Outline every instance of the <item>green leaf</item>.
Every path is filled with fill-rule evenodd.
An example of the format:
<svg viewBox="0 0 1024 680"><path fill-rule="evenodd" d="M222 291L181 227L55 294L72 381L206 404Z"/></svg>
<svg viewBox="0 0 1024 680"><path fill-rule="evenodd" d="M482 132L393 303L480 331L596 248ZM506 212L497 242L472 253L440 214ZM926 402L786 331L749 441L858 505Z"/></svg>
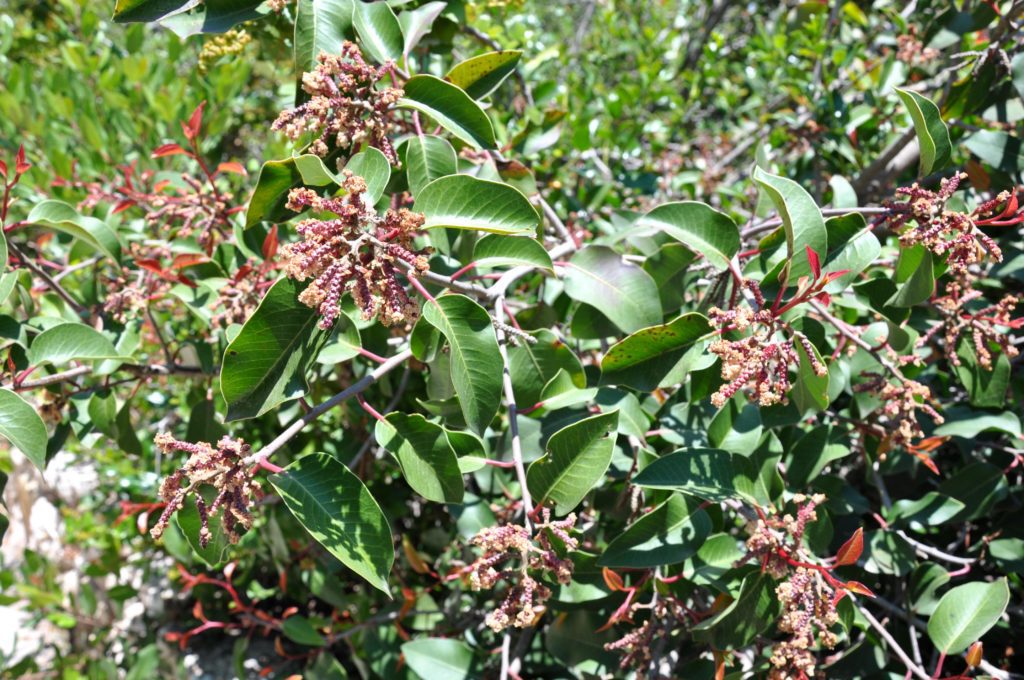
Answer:
<svg viewBox="0 0 1024 680"><path fill-rule="evenodd" d="M371 203L375 205L382 197L391 177L391 166L384 153L373 147L367 147L366 149L352 156L344 168L363 178L367 185L367 194Z"/></svg>
<svg viewBox="0 0 1024 680"><path fill-rule="evenodd" d="M812 269L806 251L807 246L823 260L828 252L827 232L821 212L810 195L795 181L766 172L759 167L754 167L753 180L767 193L779 214L782 220L787 243L787 253L788 271L779 280L785 282L796 281L803 276L812 276Z"/></svg>
<svg viewBox="0 0 1024 680"><path fill-rule="evenodd" d="M309 533L335 557L378 589L389 594L387 579L394 560L393 540L389 524L378 504L359 478L340 462L327 454L315 453L304 456L287 466L283 472L268 477L285 504Z"/></svg>
<svg viewBox="0 0 1024 680"><path fill-rule="evenodd" d="M422 415L394 412L387 415L385 420L377 421L375 432L376 441L395 456L409 485L418 493L428 500L441 503L462 503L464 486L456 455L443 428L425 419Z"/></svg>
<svg viewBox="0 0 1024 680"><path fill-rule="evenodd" d="M266 161L261 168L256 184L247 206L245 228L249 228L264 220L271 221L284 221L294 214L285 207L288 194L292 188L303 186L302 176L296 164L296 158L287 159Z"/></svg>
<svg viewBox="0 0 1024 680"><path fill-rule="evenodd" d="M423 187L415 201L414 209L426 215L425 229L440 228L470 229L502 234L533 234L540 220L536 211L523 194L507 184L480 179L467 175L449 175L435 180Z"/></svg>
<svg viewBox="0 0 1024 680"><path fill-rule="evenodd" d="M49 364L61 365L73 360L114 359L121 357L111 341L100 332L87 325L78 323L63 323L49 328L34 338L29 351L29 361L35 365Z"/></svg>
<svg viewBox="0 0 1024 680"><path fill-rule="evenodd" d="M604 476L611 461L615 440L609 435L617 430L619 412L615 410L607 413L586 418L561 429L550 437L547 444L547 453L529 466L527 473L527 485L536 505L542 505L554 500L557 514L566 514L576 507L586 495Z"/></svg>
<svg viewBox="0 0 1024 680"><path fill-rule="evenodd" d="M903 279L897 292L885 304L897 307L911 307L924 302L931 298L935 288L935 281L933 259L929 251L922 246L916 246L909 248L901 249L897 266L898 278ZM900 272L909 272L905 278L900 276Z"/></svg>
<svg viewBox="0 0 1024 680"><path fill-rule="evenodd" d="M317 310L306 306L297 300L303 285L290 279L280 279L268 292L258 307L225 351L221 373L221 390L228 407L226 421L257 417L286 401L300 397L307 392L306 371L330 336L330 332L318 327L320 317Z"/></svg>
<svg viewBox="0 0 1024 680"><path fill-rule="evenodd" d="M586 387L586 378L582 364L574 352L551 331L545 329L531 333L538 341L531 343L526 341L508 348L509 365L516 401L524 409L539 402L545 386L561 371L565 372L573 386L581 389Z"/></svg>
<svg viewBox="0 0 1024 680"><path fill-rule="evenodd" d="M474 670L473 651L467 644L459 640L446 638L425 638L407 642L401 645L401 650L407 664L412 671L425 680L434 680L441 677L447 680L466 680L480 676Z"/></svg>
<svg viewBox="0 0 1024 680"><path fill-rule="evenodd" d="M340 184L338 177L327 168L322 158L313 154L305 154L294 157L293 161L301 179L301 184L310 187L321 187L333 184Z"/></svg>
<svg viewBox="0 0 1024 680"><path fill-rule="evenodd" d="M475 243L472 260L479 267L516 266L532 266L553 271L553 265L550 255L538 241L529 237L518 237L495 234L488 234Z"/></svg>
<svg viewBox="0 0 1024 680"><path fill-rule="evenodd" d="M708 262L719 269L727 268L730 259L738 252L740 245L739 231L734 221L727 215L714 209L703 203L692 201L685 201L659 205L637 221L636 228L652 228L670 236L696 252L704 255Z"/></svg>
<svg viewBox="0 0 1024 680"><path fill-rule="evenodd" d="M35 409L16 393L8 389L0 388L0 434L19 450L41 471L45 470L48 437L45 425Z"/></svg>
<svg viewBox="0 0 1024 680"><path fill-rule="evenodd" d="M888 523L902 522L909 525L916 530L921 530L941 524L953 518L965 508L965 504L956 499L934 491L930 491L917 500L900 500L895 502L890 511L886 513Z"/></svg>
<svg viewBox="0 0 1024 680"><path fill-rule="evenodd" d="M398 106L416 110L430 117L461 141L478 149L489 149L495 146L494 130L490 120L484 111L467 93L458 87L434 76L422 74L411 77L403 87L404 97L398 101Z"/></svg>
<svg viewBox="0 0 1024 680"><path fill-rule="evenodd" d="M502 361L490 316L480 305L465 296L449 294L437 298L435 302L424 304L422 317L441 332L448 341L450 347L451 373L452 381L459 398L459 403L467 424L475 433L482 434L496 414L500 401L502 382Z"/></svg>
<svg viewBox="0 0 1024 680"><path fill-rule="evenodd" d="M422 189L436 179L457 173L457 156L455 150L447 140L433 135L417 135L409 138L402 146L404 161L409 189L413 197L418 197Z"/></svg>
<svg viewBox="0 0 1024 680"><path fill-rule="evenodd" d="M800 413L804 414L811 410L821 411L827 408L829 403L829 376L828 372L821 376L816 373L813 367L812 358L808 356L803 343L795 340L794 345L799 358L797 377L789 394ZM824 366L824 361L815 346L811 343L811 349L818 364Z"/></svg>
<svg viewBox="0 0 1024 680"><path fill-rule="evenodd" d="M693 628L695 638L722 650L743 648L750 644L756 636L768 628L776 617L774 613L778 610L774 582L764 573L749 574L743 581L736 599L728 607L713 618L704 621Z"/></svg>
<svg viewBox="0 0 1024 680"><path fill-rule="evenodd" d="M950 163L952 148L949 133L938 108L931 100L915 92L897 88L896 91L911 116L920 146L920 160L919 175L925 176L943 168Z"/></svg>
<svg viewBox="0 0 1024 680"><path fill-rule="evenodd" d="M486 53L473 57L454 66L444 78L464 90L475 99L483 98L495 90L514 70L521 56L522 52L518 50L504 50Z"/></svg>
<svg viewBox="0 0 1024 680"><path fill-rule="evenodd" d="M121 260L121 244L115 231L103 221L93 217L80 215L74 207L61 201L53 200L46 200L34 206L25 220L29 222L68 234L83 241L120 264ZM4 242L4 252L6 252L6 242Z"/></svg>
<svg viewBox="0 0 1024 680"><path fill-rule="evenodd" d="M121 14L115 14L114 21L119 22L133 22L156 21L170 29L182 39L200 33L224 33L238 23L259 18L267 12L265 0L208 0L201 2L194 0L118 0L116 7L122 10Z"/></svg>
<svg viewBox="0 0 1024 680"><path fill-rule="evenodd" d="M1020 97L1024 100L1024 52L1020 52L1014 56L1011 62L1011 74L1014 85Z"/></svg>
<svg viewBox="0 0 1024 680"><path fill-rule="evenodd" d="M423 37L430 32L435 21L448 5L446 1L436 0L424 4L412 10L404 10L399 17L399 21L404 38L403 54L408 55L418 44Z"/></svg>
<svg viewBox="0 0 1024 680"><path fill-rule="evenodd" d="M638 266L624 261L620 255L607 246L587 246L575 254L565 268L565 291L571 298L595 307L624 332L631 333L662 323L662 313L657 288L652 278Z"/></svg>
<svg viewBox="0 0 1024 680"><path fill-rule="evenodd" d="M293 615L284 620L282 624L281 632L292 641L303 645L315 647L325 647L327 643L325 639L316 629L307 617L299 615Z"/></svg>
<svg viewBox="0 0 1024 680"><path fill-rule="evenodd" d="M747 459L743 456L716 449L681 449L650 462L634 479L633 483L643 488L669 489L714 502L737 498L756 502L754 495L754 483L755 473Z"/></svg>
<svg viewBox="0 0 1024 680"><path fill-rule="evenodd" d="M201 545L199 537L201 526L201 520L198 509L194 502L188 501L175 514L175 522L191 548L194 555L200 559L207 567L214 569L224 564L230 555L230 549L231 545L221 522L211 518L208 524L211 534L210 540L205 548ZM213 502L214 497L204 496L207 503Z"/></svg>
<svg viewBox="0 0 1024 680"><path fill-rule="evenodd" d="M394 12L386 2L364 2L360 0L353 0L353 10L352 17L353 25L360 39L363 50L379 63L383 64L388 61L398 61L403 54L404 40L400 24Z"/></svg>
<svg viewBox="0 0 1024 680"><path fill-rule="evenodd" d="M313 70L317 64L317 57L322 52L334 55L340 54L346 36L352 28L353 16L352 0L299 0L296 6L296 14L294 34L294 55L296 78L301 79L302 74Z"/></svg>
<svg viewBox="0 0 1024 680"><path fill-rule="evenodd" d="M681 563L697 552L711 531L711 521L706 512L680 495L673 494L667 501L644 515L611 541L598 561L599 566L642 569Z"/></svg>
<svg viewBox="0 0 1024 680"><path fill-rule="evenodd" d="M834 295L839 293L856 280L863 271L878 258L881 251L881 245L877 237L868 228L864 216L858 212L831 218L826 221L827 239L831 251L821 267L824 274L847 270L849 271L827 285L826 291Z"/></svg>
<svg viewBox="0 0 1024 680"><path fill-rule="evenodd" d="M1010 595L1006 577L990 583L974 582L955 587L944 594L928 622L927 629L929 636L940 652L947 654L958 654L980 638L995 625L1006 609Z"/></svg>
<svg viewBox="0 0 1024 680"><path fill-rule="evenodd" d="M641 391L652 391L661 385L663 380L672 373L688 348L698 339L712 330L707 318L698 313L686 313L668 323L641 329L612 346L601 361L601 383L626 385Z"/></svg>
<svg viewBox="0 0 1024 680"><path fill-rule="evenodd" d="M960 360L960 364L953 367L957 376L967 391L971 406L982 408L1001 408L1005 402L1010 383L1012 368L1009 358L1000 350L995 350L989 369L979 363L974 344L972 339L962 338L957 349L957 356Z"/></svg>
<svg viewBox="0 0 1024 680"><path fill-rule="evenodd" d="M1010 174L1016 174L1024 170L1024 147L1020 138L1002 131L986 130L981 130L964 139L964 146L988 165Z"/></svg>

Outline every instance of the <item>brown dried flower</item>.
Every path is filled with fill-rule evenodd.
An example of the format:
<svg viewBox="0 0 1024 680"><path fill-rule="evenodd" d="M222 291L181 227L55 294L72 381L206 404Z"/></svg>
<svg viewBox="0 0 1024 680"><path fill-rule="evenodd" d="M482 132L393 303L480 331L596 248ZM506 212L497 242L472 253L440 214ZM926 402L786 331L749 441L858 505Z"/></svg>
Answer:
<svg viewBox="0 0 1024 680"><path fill-rule="evenodd" d="M222 509L222 524L230 541L235 544L252 525L251 507L263 493L253 477L254 468L244 462L252 448L241 439L236 440L226 436L221 439L216 448L206 442L192 443L178 440L168 433L161 433L155 437L154 442L164 453L184 452L191 456L182 467L164 479L160 489L160 498L167 504L158 521L151 531L151 535L157 539L161 537L174 513L181 509L189 494L195 494L195 502L201 520L200 543L204 548L212 537L209 527L209 516ZM203 485L211 485L218 493L209 507L197 490Z"/></svg>
<svg viewBox="0 0 1024 680"><path fill-rule="evenodd" d="M402 90L389 87L377 89L377 84L389 71L389 63L377 68L366 63L357 45L350 42L344 42L340 55L319 54L315 70L302 74L302 89L311 96L309 101L295 108L282 112L272 125L272 129L282 131L294 141L311 132L319 135L309 147L309 152L324 157L333 149L345 149L367 143L379 149L392 164L397 164L397 157L388 135L391 124L388 110L402 97Z"/></svg>
<svg viewBox="0 0 1024 680"><path fill-rule="evenodd" d="M917 346L924 346L941 331L944 339L944 348L947 359L955 366L962 364L957 352L960 337L969 334L979 364L988 371L993 368L992 345L997 346L1001 352L1009 358L1017 357L1019 352L1004 329L1018 328L1022 320L1010 319L1018 300L1015 295L1006 295L999 302L974 311L969 310L969 303L981 297L983 292L972 289L968 276L949 283L946 287L945 295L933 301L942 317L941 323L934 326L918 339Z"/></svg>
<svg viewBox="0 0 1024 680"><path fill-rule="evenodd" d="M314 279L299 297L302 304L320 309L322 328L330 328L340 313L339 301L345 291L349 292L367 320L377 315L384 325L415 321L419 316L419 306L408 294L398 279L398 260L409 265L408 277L427 270L429 249L413 250L412 238L424 223L424 215L406 209L388 210L382 218L377 215L366 196L366 184L363 179L346 171L343 183L346 195L340 198L322 198L310 189L293 189L289 197L288 207L297 211L310 206L316 211L334 213L338 217L329 220L309 219L298 224L297 231L303 238L302 242L286 245L280 250L286 274L296 280Z"/></svg>
<svg viewBox="0 0 1024 680"><path fill-rule="evenodd" d="M946 204L966 177L966 173L958 173L949 178L942 179L938 193L925 189L916 184L897 189L897 195L906 197L905 201L887 201L886 206L892 211L887 220L890 227L897 230L914 222L900 234L900 243L905 247L920 245L939 256L946 255L949 268L954 274L964 274L969 266L984 261L986 254L996 261L1002 261L1002 253L995 241L978 229L978 224L989 223L984 217L994 212L996 208L1010 201L1011 196L1006 193L984 203L969 214L946 209Z"/></svg>
<svg viewBox="0 0 1024 680"><path fill-rule="evenodd" d="M521 628L532 626L544 611L544 603L551 595L550 589L535 579L531 572L551 578L563 585L570 584L573 571L573 562L559 556L551 541L551 536L557 537L567 550L575 550L579 542L569 534L575 526L576 516L572 513L562 520L552 521L549 509L543 511L543 523L536 525L532 538L526 527L511 524L483 529L472 539L472 543L483 550L483 555L469 566L470 582L473 591L493 588L501 580L511 581L512 585L499 606L486 616L485 624L497 633L510 626ZM498 569L512 560L518 560L518 567Z"/></svg>

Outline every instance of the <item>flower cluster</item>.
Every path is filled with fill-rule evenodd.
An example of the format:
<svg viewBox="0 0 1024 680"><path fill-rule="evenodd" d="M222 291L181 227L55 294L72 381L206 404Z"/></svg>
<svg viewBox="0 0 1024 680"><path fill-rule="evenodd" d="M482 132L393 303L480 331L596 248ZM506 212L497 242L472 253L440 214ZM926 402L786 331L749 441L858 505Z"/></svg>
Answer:
<svg viewBox="0 0 1024 680"><path fill-rule="evenodd" d="M777 586L776 593L782 607L782 614L778 622L778 629L782 632L791 634L791 638L773 646L770 662L774 667L769 675L770 680L794 680L798 678L809 678L815 675L816 658L810 650L816 644L824 648L833 648L838 641L837 635L830 630L838 621L836 592L819 571L797 566L790 578Z"/></svg>
<svg viewBox="0 0 1024 680"><path fill-rule="evenodd" d="M927 414L937 424L943 423L944 419L929 402L935 402L928 387L916 381L902 378L899 383L890 383L883 376L876 374L867 374L872 379L854 387L854 391L863 392L868 391L876 393L883 404L882 412L888 419L889 442L893 445L906 447L916 439L925 437L917 418L917 411Z"/></svg>
<svg viewBox="0 0 1024 680"><path fill-rule="evenodd" d="M786 514L782 516L761 514L758 520L750 528L750 535L746 543L747 551L744 561L759 560L763 570L775 578L782 578L789 573L789 565L784 556L788 553L787 543L798 548L801 544L807 524L817 519L815 508L826 501L825 495L818 494L808 497L802 494L796 494L793 500L798 506L796 515Z"/></svg>
<svg viewBox="0 0 1024 680"><path fill-rule="evenodd" d="M253 477L253 467L245 462L252 448L243 441L224 436L215 448L206 442L193 443L181 441L166 433L161 433L154 438L154 444L166 453L184 452L190 456L184 465L165 479L160 488L160 498L167 504L157 523L150 532L157 539L161 537L174 513L182 508L187 497L193 493L201 524L199 539L204 548L212 537L209 527L209 516L222 509L222 525L230 541L235 544L252 525L251 507L263 493ZM201 485L211 485L218 494L209 506L197 491Z"/></svg>
<svg viewBox="0 0 1024 680"><path fill-rule="evenodd" d="M550 537L557 537L567 551L578 548L578 541L569 534L575 528L576 516L572 513L562 520L552 521L549 510L545 508L543 514L544 523L538 524L532 537L527 529L519 525L507 525L485 528L472 539L472 543L484 552L469 568L472 590L492 589L500 580L508 580L512 585L499 606L487 615L484 623L494 631L499 632L510 626L522 628L531 626L544 612L544 603L551 595L551 590L531 575L531 571L553 579L564 586L570 583L573 571L573 561L560 557ZM520 565L513 568L504 568L506 564L517 559Z"/></svg>
<svg viewBox="0 0 1024 680"><path fill-rule="evenodd" d="M271 276L273 269L273 263L266 259L262 264L255 266L249 263L241 267L232 278L219 289L218 294L217 310L210 321L215 326L226 328L233 324L243 324L254 312L266 291L273 283Z"/></svg>
<svg viewBox="0 0 1024 680"><path fill-rule="evenodd" d="M337 217L329 220L307 219L298 224L297 231L304 241L283 246L281 252L286 274L296 280L314 279L299 297L302 304L319 309L321 328L330 328L340 313L339 302L345 290L350 293L366 319L377 316L384 325L415 321L419 315L419 307L398 281L399 260L408 266L407 277L428 270L428 250L413 250L412 238L424 223L424 215L404 209L389 210L379 218L366 195L366 182L361 178L346 171L343 183L346 195L339 198L322 198L310 189L295 189L290 193L288 207L296 211L309 207L316 211L334 213Z"/></svg>
<svg viewBox="0 0 1024 680"><path fill-rule="evenodd" d="M955 275L965 273L970 265L982 262L987 255L996 261L1001 261L1002 253L995 241L978 229L979 225L1004 225L1010 205L1016 212L1016 199L1006 192L980 205L970 214L948 210L945 205L967 175L961 172L942 180L937 193L915 184L897 189L897 196L905 197L904 201L887 201L886 206L891 212L887 223L895 230L908 226L900 235L900 244L906 247L921 245L939 256L946 255L949 268ZM998 206L1007 206L999 215L991 216Z"/></svg>
<svg viewBox="0 0 1024 680"><path fill-rule="evenodd" d="M104 312L108 313L115 322L125 324L129 319L134 318L147 307L148 296L141 273L136 281L129 281L123 276L117 276L110 281L103 307Z"/></svg>
<svg viewBox="0 0 1024 680"><path fill-rule="evenodd" d="M917 346L924 346L941 331L943 333L945 354L952 365L959 366L961 362L957 354L957 349L960 337L969 334L979 365L990 371L993 366L992 345L997 346L1002 353L1009 358L1017 356L1019 352L1013 344L1010 336L999 328L1018 328L1023 320L1010 318L1019 300L1015 295L1006 295L999 302L974 311L968 310L968 304L982 296L981 292L971 288L967 276L949 283L946 287L945 295L933 300L943 320L918 339Z"/></svg>
<svg viewBox="0 0 1024 680"><path fill-rule="evenodd" d="M785 327L770 310L762 309L756 312L746 306L731 310L709 309L711 324L722 333L733 331L743 332L753 328L751 334L738 340L718 339L710 345L709 351L721 358L721 376L725 383L712 397L712 403L719 409L741 389L749 388L752 398L762 407L788 401L786 395L792 386L788 372L800 363L794 343L799 342L812 362L816 374L825 375L828 369L817 357L808 339L802 333L792 332L792 339L776 339L776 327Z"/></svg>
<svg viewBox="0 0 1024 680"><path fill-rule="evenodd" d="M916 27L910 26L908 33L897 36L897 48L896 59L910 66L922 66L934 60L941 53L937 49L924 46L923 42L917 37Z"/></svg>
<svg viewBox="0 0 1024 680"><path fill-rule="evenodd" d="M620 638L604 645L604 650L624 652L619 665L621 670L633 669L637 680L642 680L649 677L661 677L659 668L654 668L654 651L657 644L655 636L665 629L664 622L673 620L684 625L692 623L686 616L686 608L675 597L659 597L650 608L650 616L639 625L628 632ZM635 610L646 605L634 603L631 609Z"/></svg>
<svg viewBox="0 0 1024 680"><path fill-rule="evenodd" d="M212 64L222 57L239 55L252 40L252 36L243 29L231 29L225 33L213 36L205 41L199 56L199 73L205 73Z"/></svg>
<svg viewBox="0 0 1024 680"><path fill-rule="evenodd" d="M774 646L770 660L773 667L768 677L772 680L792 680L815 677L817 660L811 649L816 646L831 648L837 643L837 636L830 630L838 621L836 605L847 591L871 594L864 586L855 582L842 582L831 574L831 568L805 561L802 544L807 525L817 519L816 508L827 499L819 494L808 497L798 493L792 500L798 505L796 514L767 515L759 510L759 520L753 524L747 543L748 552L743 561L759 560L763 571L782 581L775 590L783 609L777 628L790 637ZM835 566L851 564L858 558L863 545L862 534L859 530L840 550L835 559Z"/></svg>
<svg viewBox="0 0 1024 680"><path fill-rule="evenodd" d="M322 157L327 155L331 149L346 149L352 146L367 143L381 150L392 164L397 164L397 156L388 135L390 127L389 110L402 96L402 90L389 87L377 89L376 84L388 73L389 64L376 68L365 62L358 46L350 42L345 42L339 55L320 54L314 71L303 74L302 89L311 96L308 102L281 113L271 126L273 130L282 131L293 141L310 132L319 135L309 148L310 152Z"/></svg>

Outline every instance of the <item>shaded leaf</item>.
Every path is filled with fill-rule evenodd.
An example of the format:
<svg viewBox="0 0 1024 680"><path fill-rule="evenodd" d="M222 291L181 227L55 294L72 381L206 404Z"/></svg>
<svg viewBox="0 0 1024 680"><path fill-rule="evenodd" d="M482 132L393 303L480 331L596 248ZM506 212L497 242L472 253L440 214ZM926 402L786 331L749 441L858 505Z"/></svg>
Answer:
<svg viewBox="0 0 1024 680"><path fill-rule="evenodd" d="M456 455L443 428L426 420L422 415L394 412L387 415L385 420L376 422L375 437L378 443L395 456L409 485L418 493L428 500L443 503L462 503L464 486Z"/></svg>
<svg viewBox="0 0 1024 680"><path fill-rule="evenodd" d="M426 215L425 229L440 228L470 229L502 234L533 234L540 219L533 207L522 193L507 184L480 179L467 175L449 175L432 181L424 187L416 198L414 209Z"/></svg>
<svg viewBox="0 0 1024 680"><path fill-rule="evenodd" d="M649 568L680 563L697 552L711 530L711 521L707 514L682 496L673 494L668 500L641 517L610 542L598 561L599 566L631 568Z"/></svg>
<svg viewBox="0 0 1024 680"><path fill-rule="evenodd" d="M527 484L535 504L540 506L552 501L556 504L556 514L566 514L577 506L591 489L602 479L610 464L614 445L614 437L608 436L617 429L619 411L611 412L586 418L561 429L549 438L545 455L531 464L527 472Z"/></svg>
<svg viewBox="0 0 1024 680"><path fill-rule="evenodd" d="M601 383L626 385L641 391L651 391L661 386L662 382L673 370L688 348L698 339L712 330L707 318L698 313L686 313L668 323L641 329L612 346L601 361Z"/></svg>
<svg viewBox="0 0 1024 680"><path fill-rule="evenodd" d="M620 255L607 246L587 246L576 253L565 268L565 291L571 298L598 308L610 320L623 331L630 333L659 324L663 317L656 285L649 275L636 265L624 261Z"/></svg>

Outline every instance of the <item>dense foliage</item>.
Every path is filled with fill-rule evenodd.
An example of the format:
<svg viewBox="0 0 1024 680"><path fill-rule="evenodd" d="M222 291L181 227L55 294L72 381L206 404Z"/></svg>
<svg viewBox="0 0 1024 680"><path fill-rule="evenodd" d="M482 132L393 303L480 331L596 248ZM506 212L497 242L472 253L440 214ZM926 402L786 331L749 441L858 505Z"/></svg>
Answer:
<svg viewBox="0 0 1024 680"><path fill-rule="evenodd" d="M635 678L1021 678L1024 527L1016 523L1024 474L1018 298L1023 285L1024 0L798 2L445 0L150 0L13 2L0 19L0 262L0 422L4 544L0 600L15 628L0 639L8 677Z"/></svg>

